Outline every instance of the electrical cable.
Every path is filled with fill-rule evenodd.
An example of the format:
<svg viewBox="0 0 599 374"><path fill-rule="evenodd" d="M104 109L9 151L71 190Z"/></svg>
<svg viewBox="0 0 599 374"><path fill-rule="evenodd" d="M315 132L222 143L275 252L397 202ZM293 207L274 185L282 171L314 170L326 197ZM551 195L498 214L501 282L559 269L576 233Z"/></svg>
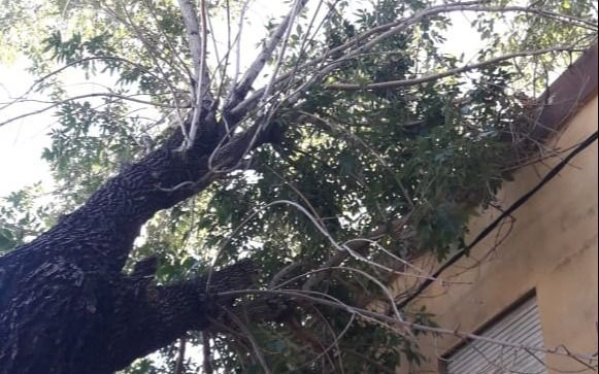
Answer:
<svg viewBox="0 0 599 374"><path fill-rule="evenodd" d="M500 223L528 201L533 196L546 184L556 176L563 169L564 169L575 156L590 146L598 137L598 132L596 131L582 142L570 153L545 175L537 185L521 197L510 206L497 218L476 236L476 238L467 246L452 256L432 274L432 276L421 283L416 290L400 302L396 304L398 308L403 308L417 297L423 292L438 278L440 274L467 254L477 245L489 235Z"/></svg>

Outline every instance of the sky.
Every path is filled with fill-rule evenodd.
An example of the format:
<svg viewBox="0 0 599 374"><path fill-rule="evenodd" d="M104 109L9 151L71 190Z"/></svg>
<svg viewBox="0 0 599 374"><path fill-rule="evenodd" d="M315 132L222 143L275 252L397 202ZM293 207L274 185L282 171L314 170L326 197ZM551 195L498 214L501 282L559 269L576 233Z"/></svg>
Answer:
<svg viewBox="0 0 599 374"><path fill-rule="evenodd" d="M56 123L56 119L52 115L52 109L41 114L24 118L0 127L0 198L6 196L11 192L41 181L45 191L49 191L52 187L52 179L48 164L40 158L44 148L50 145L49 129ZM39 109L44 106L35 102L19 103L4 109L5 104L19 97L28 90L35 80L26 70L30 63L22 57L9 66L0 64L0 123L23 114ZM244 44L255 46L258 41L257 37L263 34L263 25L267 23L269 15L280 13L286 9L286 5L278 2L274 4L268 0L255 0L252 7L248 9L247 15L250 21L244 25ZM90 92L106 92L100 87L94 87L93 83L86 85L81 85L87 80L80 74L70 68L66 74L61 74L61 78L69 88L69 93L73 95L84 94ZM47 98L37 95L34 99L48 100ZM95 77L96 82L106 80ZM252 41L252 37L257 40Z"/></svg>
<svg viewBox="0 0 599 374"><path fill-rule="evenodd" d="M40 181L46 191L51 190L52 186L49 167L41 158L42 150L50 144L49 131L56 121L51 110L40 114L24 118L0 127L0 197L6 196L11 192ZM34 83L34 79L26 70L28 62L22 57L9 66L0 65L0 115L0 123L14 117L41 108L39 103L19 103L6 108L1 108L7 103L23 94ZM455 14L453 27L448 34L449 38L444 48L447 52L464 51L472 56L481 44L475 32L471 32L469 24L472 15ZM256 0L248 13L251 22L245 25L243 34L247 37L263 35L263 27L269 15L284 11L286 4L276 6L269 0ZM82 84L85 80L83 76L74 70L61 76L72 95L104 90L90 82ZM255 46L256 42L248 40L243 44ZM251 56L249 53L241 57L249 60ZM45 99L39 96L32 98Z"/></svg>
<svg viewBox="0 0 599 374"><path fill-rule="evenodd" d="M0 197L6 195L12 191L41 180L49 181L49 170L47 165L40 157L43 148L49 145L48 131L53 121L50 113L22 119L0 127ZM27 88L31 86L35 80L25 71L26 61L22 60L11 66L0 65L0 107L23 94ZM0 110L0 123L37 108L37 105L22 103Z"/></svg>
<svg viewBox="0 0 599 374"><path fill-rule="evenodd" d="M42 182L42 186L46 192L51 190L53 185L49 166L41 157L43 150L51 145L49 133L53 126L57 124L57 119L54 115L54 108L34 115L24 117L0 126L0 183L0 197L6 196L11 192L38 182ZM31 93L26 96L26 100L18 101L11 105L6 105L23 96L35 82L35 78L26 71L30 63L22 57L9 66L0 64L0 123L48 107L50 99L45 94ZM82 71L75 70L61 76L64 83L64 87L70 95L80 95L106 91L105 87L86 80ZM114 81L111 76L96 76L95 81L104 83ZM94 98L87 99L93 103Z"/></svg>

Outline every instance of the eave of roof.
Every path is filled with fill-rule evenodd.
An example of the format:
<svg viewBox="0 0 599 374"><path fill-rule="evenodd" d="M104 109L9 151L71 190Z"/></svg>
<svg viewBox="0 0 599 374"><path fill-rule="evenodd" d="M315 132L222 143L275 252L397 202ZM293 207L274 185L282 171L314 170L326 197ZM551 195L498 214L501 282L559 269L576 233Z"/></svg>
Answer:
<svg viewBox="0 0 599 374"><path fill-rule="evenodd" d="M577 113L587 102L597 95L598 89L598 45L596 41L595 44L587 50L567 69L559 76L556 80L538 99L539 107L538 115L536 119L537 125L530 135L534 139L540 140L545 139L552 134L559 131L573 115Z"/></svg>

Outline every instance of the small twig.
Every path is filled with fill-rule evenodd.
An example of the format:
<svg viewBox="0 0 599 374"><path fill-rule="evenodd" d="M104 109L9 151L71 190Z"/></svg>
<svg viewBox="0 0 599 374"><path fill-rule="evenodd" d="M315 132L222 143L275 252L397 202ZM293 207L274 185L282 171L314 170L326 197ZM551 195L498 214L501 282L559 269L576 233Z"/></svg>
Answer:
<svg viewBox="0 0 599 374"><path fill-rule="evenodd" d="M92 61L118 61L130 65L143 72L153 77L158 80L164 79L156 75L146 68L138 64L124 58L109 56L94 56L80 59L69 63L59 68L58 68L38 79L21 95L14 100L1 106L0 105L0 110L6 109L6 108L15 103L22 102L22 99L28 95L39 85L51 77L60 73L70 67Z"/></svg>
<svg viewBox="0 0 599 374"><path fill-rule="evenodd" d="M480 341L488 343L495 344L505 347L519 349L526 349L532 352L541 352L581 360L584 362L592 363L597 361L597 357L590 355L574 353L568 350L562 345L553 348L533 346L529 346L521 344L503 341L474 334L463 332L457 329L450 329L426 325L400 320L395 317L374 311L356 307L349 305L330 295L320 292L311 291L291 290L287 289L285 290L240 290L226 291L219 294L223 296L238 296L256 294L266 294L284 296L311 301L317 304L325 305L345 311L351 314L356 314L367 321L370 321L388 328L392 328L399 325L403 326L402 330L406 328L436 334L448 335L457 337L466 340Z"/></svg>
<svg viewBox="0 0 599 374"><path fill-rule="evenodd" d="M326 88L330 89L347 91L356 90L384 89L404 87L421 84L451 76L500 62L519 57L536 56L553 52L576 51L570 46L561 46L537 50L516 52L500 56L481 62L464 66L438 73L428 75L418 78L380 82L364 84L342 83L337 83L326 85Z"/></svg>
<svg viewBox="0 0 599 374"><path fill-rule="evenodd" d="M125 24L130 27L136 35L142 42L147 51L155 66L164 77L164 81L172 95L177 108L176 112L178 124L185 139L188 139L188 134L176 100L177 97L175 88L167 78L168 74L164 70L158 61L157 54L153 53L156 47L149 41L147 39L140 30L138 26L134 22L126 6L123 2L123 0L119 0L126 16L128 24Z"/></svg>
<svg viewBox="0 0 599 374"><path fill-rule="evenodd" d="M90 93L87 94L75 96L55 102L43 108L25 113L8 119L0 123L0 127L19 120L25 118L39 114L54 108L65 103L72 101L93 97L107 97L130 101L154 106L166 108L173 108L173 106L162 104L155 103L130 97L112 93ZM35 101L33 100L27 100L30 101Z"/></svg>
<svg viewBox="0 0 599 374"><path fill-rule="evenodd" d="M244 334L244 337L249 341L252 346L255 355L263 369L265 374L271 374L271 372L262 353L260 348L260 344L254 339L253 335L249 329L245 325L236 315L227 309L223 308L224 310L229 316L236 325L241 329Z"/></svg>
<svg viewBox="0 0 599 374"><path fill-rule="evenodd" d="M397 173L393 171L389 165L378 152L368 145L364 140L345 129L341 126L336 125L314 114L302 111L300 113L314 120L323 124L327 127L332 130L336 129L344 134L351 140L367 151L372 154L382 167L388 171L390 176L394 179L404 196L404 200L410 208L414 209L414 204L411 195L401 180L397 177Z"/></svg>

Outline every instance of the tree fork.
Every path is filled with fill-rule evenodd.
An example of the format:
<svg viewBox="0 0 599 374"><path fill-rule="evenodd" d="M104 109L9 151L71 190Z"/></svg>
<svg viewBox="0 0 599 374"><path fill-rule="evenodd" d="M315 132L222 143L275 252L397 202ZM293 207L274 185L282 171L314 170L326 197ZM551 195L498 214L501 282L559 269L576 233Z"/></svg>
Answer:
<svg viewBox="0 0 599 374"><path fill-rule="evenodd" d="M69 373L105 374L127 367L133 360L168 344L191 330L204 330L223 313L223 308L232 307L233 297L217 297L220 292L249 288L254 277L253 263L243 261L213 273L210 278L202 277L172 284L158 286L151 283L155 266L151 261L141 263L131 275L123 274L122 269L143 224L158 211L167 208L205 189L219 175L210 170L208 161L211 156L214 165L227 169L233 168L247 152L271 140L271 134L259 131L257 125L225 141L218 131L220 124L210 120L212 115L205 117L193 147L184 152L178 150L183 141L183 133L178 129L161 147L110 180L88 199L86 203L39 237L0 258L0 374Z"/></svg>

